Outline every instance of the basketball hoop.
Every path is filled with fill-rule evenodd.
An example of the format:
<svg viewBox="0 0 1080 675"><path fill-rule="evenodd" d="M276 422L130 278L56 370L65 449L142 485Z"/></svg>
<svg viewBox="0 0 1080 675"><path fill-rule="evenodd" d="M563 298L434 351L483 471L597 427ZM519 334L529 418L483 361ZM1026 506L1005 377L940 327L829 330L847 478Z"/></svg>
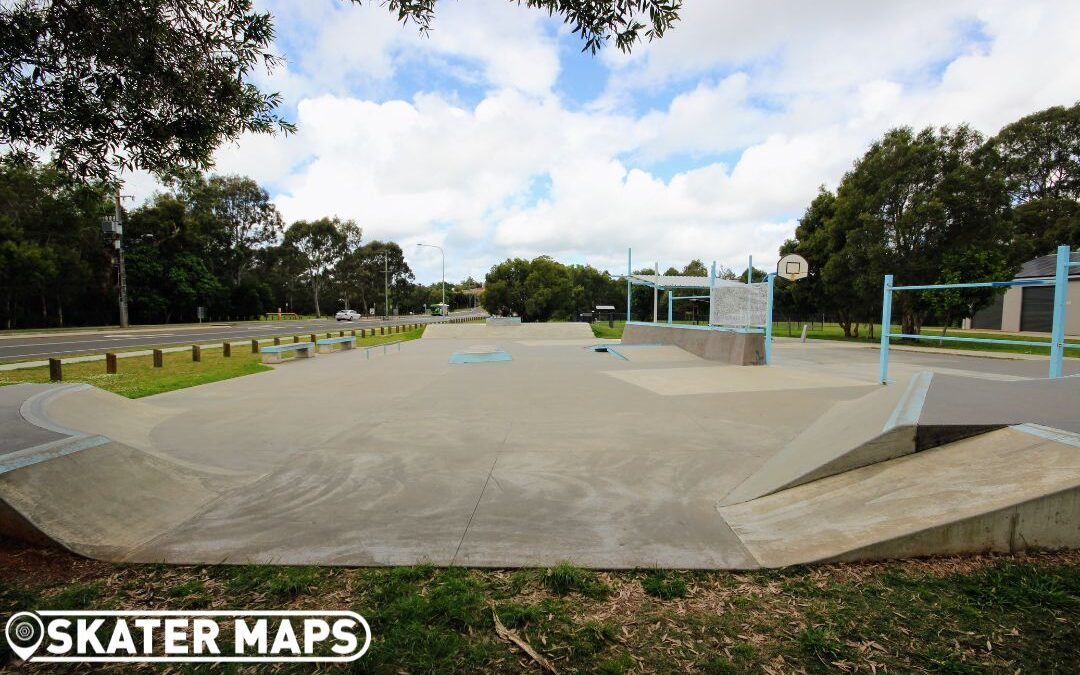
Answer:
<svg viewBox="0 0 1080 675"><path fill-rule="evenodd" d="M789 254L780 259L777 266L777 275L785 278L792 282L808 277L808 263L803 257L796 254Z"/></svg>

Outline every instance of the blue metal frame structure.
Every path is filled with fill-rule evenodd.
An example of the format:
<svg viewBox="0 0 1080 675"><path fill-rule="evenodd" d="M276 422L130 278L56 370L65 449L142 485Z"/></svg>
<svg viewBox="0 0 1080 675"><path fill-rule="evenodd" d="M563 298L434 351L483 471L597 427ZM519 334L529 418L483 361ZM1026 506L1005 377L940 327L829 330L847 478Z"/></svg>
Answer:
<svg viewBox="0 0 1080 675"><path fill-rule="evenodd" d="M1068 289L1068 274L1071 267L1080 267L1080 262L1071 262L1069 245L1060 245L1057 250L1055 277L1051 279L1026 279L992 282L927 285L893 286L893 275L884 275L882 326L880 344L879 379L882 384L888 384L889 347L890 338L1030 346L1050 348L1049 378L1062 377L1065 348L1080 348L1080 343L1065 343L1065 319ZM892 294L897 291L918 291L957 288L1000 288L1015 286L1054 286L1054 295L1051 343L1033 341L922 335L916 335L891 332L892 304ZM770 313L772 295L770 290Z"/></svg>
<svg viewBox="0 0 1080 675"><path fill-rule="evenodd" d="M745 333L763 333L765 337L765 349L766 365L772 365L772 343L773 331L772 322L775 273L768 273L766 281L768 285L766 323L761 327L754 326L742 327L713 325L712 320L712 312L709 313L709 324L705 326L693 326L673 323L673 301L699 299L711 299L716 280L716 261L712 262L707 283L696 288L709 289L710 295L674 296L672 290L657 283L633 278L632 263L632 249L628 249L627 294L627 307L626 324L631 325L657 325L652 322L637 322L631 320L631 301L633 285L641 285L667 291L668 299L667 314L667 325L683 329L723 331ZM747 277L747 285L752 284L752 276L753 264L750 256ZM657 269L657 277L661 276Z"/></svg>

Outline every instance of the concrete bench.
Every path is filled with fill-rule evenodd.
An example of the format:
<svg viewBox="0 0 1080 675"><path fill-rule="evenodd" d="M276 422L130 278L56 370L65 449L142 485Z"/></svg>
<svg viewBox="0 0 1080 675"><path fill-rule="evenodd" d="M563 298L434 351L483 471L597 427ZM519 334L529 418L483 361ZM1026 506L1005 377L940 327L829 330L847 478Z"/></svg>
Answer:
<svg viewBox="0 0 1080 675"><path fill-rule="evenodd" d="M353 349L356 341L355 337L350 336L346 337L330 338L317 340L317 352L323 354L332 353L334 344L341 344L343 350Z"/></svg>
<svg viewBox="0 0 1080 675"><path fill-rule="evenodd" d="M297 358L307 358L314 357L313 344L309 342L305 343L300 343L286 344L264 347L260 349L263 364L281 363L283 359L281 354L295 350Z"/></svg>

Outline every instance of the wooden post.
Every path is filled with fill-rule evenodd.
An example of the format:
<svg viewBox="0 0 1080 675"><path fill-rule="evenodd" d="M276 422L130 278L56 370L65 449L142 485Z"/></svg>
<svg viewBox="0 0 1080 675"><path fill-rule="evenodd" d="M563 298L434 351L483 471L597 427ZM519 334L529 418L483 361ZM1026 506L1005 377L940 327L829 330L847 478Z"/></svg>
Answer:
<svg viewBox="0 0 1080 675"><path fill-rule="evenodd" d="M223 342L222 348L223 350L223 357L231 357L231 343L227 342Z"/></svg>
<svg viewBox="0 0 1080 675"><path fill-rule="evenodd" d="M49 363L50 381L59 382L63 380L62 373L62 367L61 360L57 358L49 358Z"/></svg>
<svg viewBox="0 0 1080 675"><path fill-rule="evenodd" d="M356 330L351 330L350 332L350 336L352 337L356 337Z"/></svg>
<svg viewBox="0 0 1080 675"><path fill-rule="evenodd" d="M192 345L192 362L201 362L201 349L199 345Z"/></svg>
<svg viewBox="0 0 1080 675"><path fill-rule="evenodd" d="M331 332L327 332L326 335L326 339L330 339L332 338L332 334Z"/></svg>
<svg viewBox="0 0 1080 675"><path fill-rule="evenodd" d="M105 353L106 367L106 374L117 374L117 357L115 353Z"/></svg>
<svg viewBox="0 0 1080 675"><path fill-rule="evenodd" d="M310 334L310 341L313 345L317 342L317 338L316 334Z"/></svg>
<svg viewBox="0 0 1080 675"><path fill-rule="evenodd" d="M163 367L163 351L160 349L153 349L153 368L159 368Z"/></svg>
<svg viewBox="0 0 1080 675"><path fill-rule="evenodd" d="M252 339L250 345L251 353L258 353L259 349L259 343L257 339Z"/></svg>
<svg viewBox="0 0 1080 675"><path fill-rule="evenodd" d="M281 338L279 337L275 337L274 340L274 345L277 346L281 344Z"/></svg>
<svg viewBox="0 0 1080 675"><path fill-rule="evenodd" d="M381 326L379 327L380 331L380 335L385 335L385 326Z"/></svg>
<svg viewBox="0 0 1080 675"><path fill-rule="evenodd" d="M345 331L339 331L339 337L345 337Z"/></svg>

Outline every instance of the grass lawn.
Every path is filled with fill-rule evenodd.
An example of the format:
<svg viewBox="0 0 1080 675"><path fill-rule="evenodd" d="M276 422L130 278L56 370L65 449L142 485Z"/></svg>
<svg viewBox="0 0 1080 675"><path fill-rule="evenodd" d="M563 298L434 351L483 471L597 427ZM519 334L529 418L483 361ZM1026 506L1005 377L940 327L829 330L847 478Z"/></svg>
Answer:
<svg viewBox="0 0 1080 675"><path fill-rule="evenodd" d="M352 569L308 567L119 565L82 559L65 552L0 540L0 613L34 609L353 609L369 620L373 634L372 648L348 672L383 673L541 672L525 653L497 635L493 615L562 673L925 672L1075 672L1080 654L1080 552L837 565L752 572L686 572L659 570L593 572L563 564L550 569L478 570L426 566ZM242 672L311 672L268 665ZM0 667L15 664L5 642L0 647ZM168 672L217 672L203 667L169 667Z"/></svg>
<svg viewBox="0 0 1080 675"><path fill-rule="evenodd" d="M1047 343L1047 348L1028 346L968 343L928 340L891 340L891 344L898 344L969 351L985 351L1028 354L1049 355L1049 338L998 333L969 331L951 329L945 333L947 337L963 337L1018 340ZM808 338L857 342L876 345L880 340L880 324L874 325L874 337L870 338L866 332L866 324L860 326L860 337L845 337L838 323L815 323L813 329L808 331ZM593 334L600 338L621 338L626 321L614 321L614 328L609 328L607 323L592 323ZM800 337L803 325L794 321L789 324L785 322L774 322L774 337ZM941 334L941 328L924 328L920 335L937 336ZM1071 357L1080 357L1080 348L1065 349L1065 355ZM900 326L894 325L891 332L899 332ZM1077 342L1071 339L1066 341Z"/></svg>
<svg viewBox="0 0 1080 675"><path fill-rule="evenodd" d="M192 362L190 351L163 354L164 364L162 368L153 368L151 356L118 358L116 375L105 374L105 361L97 361L63 364L64 382L83 382L131 398L137 398L270 370L269 366L262 365L260 354L251 354L248 341L233 343L232 356L228 358L223 357L221 348L202 349L201 362ZM48 366L0 372L0 386L19 383L40 383L49 381ZM409 331L356 339L358 347L419 338L425 329L422 327ZM292 339L290 334L282 343L288 343Z"/></svg>

